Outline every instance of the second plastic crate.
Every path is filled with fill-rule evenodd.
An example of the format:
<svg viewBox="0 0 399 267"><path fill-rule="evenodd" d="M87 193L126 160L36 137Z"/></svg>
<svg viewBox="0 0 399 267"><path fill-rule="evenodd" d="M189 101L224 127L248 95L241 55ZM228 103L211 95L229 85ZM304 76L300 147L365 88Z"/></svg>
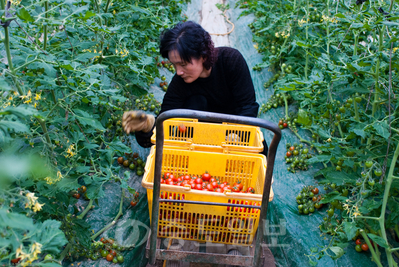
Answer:
<svg viewBox="0 0 399 267"><path fill-rule="evenodd" d="M164 144L168 146L174 146L187 147L194 150L221 152L225 150L245 152L252 152L257 153L262 152L264 148L262 143L264 139L263 135L259 127L226 123L212 123L200 122L196 119L171 119L164 121ZM155 144L156 136L155 129L150 141Z"/></svg>
<svg viewBox="0 0 399 267"><path fill-rule="evenodd" d="M162 167L162 173L169 172L175 175L189 174L198 176L207 171L214 177L232 184L238 180L242 181L245 190L249 186L254 187L256 194L233 193L229 192L219 193L199 190L178 186L161 184L160 207L158 226L158 237L190 240L202 242L210 242L240 245L251 245L260 220L260 210L251 208L237 208L222 206L213 206L197 204L167 203L161 199L172 199L207 202L242 204L256 206L261 206L266 166L266 160L264 155L237 152L225 153L206 152L164 147ZM153 200L153 189L155 154L155 146L153 146L147 160L142 184L147 190L147 194L151 220L151 215ZM269 201L274 197L271 189Z"/></svg>

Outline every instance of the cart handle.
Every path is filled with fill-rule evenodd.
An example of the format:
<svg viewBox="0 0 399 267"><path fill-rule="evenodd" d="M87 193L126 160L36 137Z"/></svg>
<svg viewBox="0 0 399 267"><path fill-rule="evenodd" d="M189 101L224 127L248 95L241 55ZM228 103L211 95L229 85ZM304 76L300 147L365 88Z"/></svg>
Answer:
<svg viewBox="0 0 399 267"><path fill-rule="evenodd" d="M267 165L265 177L265 181L263 191L260 218L266 218L274 164L277 148L281 139L281 129L274 123L263 119L243 116L225 114L191 110L185 109L175 109L164 112L157 117L156 124L156 145L155 158L154 177L161 177L161 173L164 139L164 131L163 122L168 119L175 118L188 118L214 122L224 122L257 126L272 131L274 134L272 141L269 147L267 158ZM157 227L159 216L160 179L154 179L153 192L153 201L150 243L149 264L155 265L156 259ZM258 228L258 234L256 238L255 249L253 263L253 267L259 266L262 245L264 245L264 239L262 235L264 232L264 226L263 222L260 222Z"/></svg>

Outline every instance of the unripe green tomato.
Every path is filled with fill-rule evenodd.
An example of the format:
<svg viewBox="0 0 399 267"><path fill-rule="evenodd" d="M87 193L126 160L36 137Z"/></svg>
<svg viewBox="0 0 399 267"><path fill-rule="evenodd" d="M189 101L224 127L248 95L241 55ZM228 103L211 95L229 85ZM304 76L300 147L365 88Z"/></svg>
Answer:
<svg viewBox="0 0 399 267"><path fill-rule="evenodd" d="M52 260L53 258L53 256L51 254L47 254L44 259L45 260Z"/></svg>
<svg viewBox="0 0 399 267"><path fill-rule="evenodd" d="M365 165L367 168L371 168L373 166L373 162L371 161L367 161L366 160Z"/></svg>

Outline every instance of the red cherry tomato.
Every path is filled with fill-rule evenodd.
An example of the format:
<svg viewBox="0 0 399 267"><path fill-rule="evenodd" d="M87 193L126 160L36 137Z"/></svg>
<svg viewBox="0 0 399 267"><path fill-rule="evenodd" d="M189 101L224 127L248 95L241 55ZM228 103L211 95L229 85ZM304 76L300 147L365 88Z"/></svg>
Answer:
<svg viewBox="0 0 399 267"><path fill-rule="evenodd" d="M186 132L186 126L184 124L180 124L179 127L179 131L182 132Z"/></svg>
<svg viewBox="0 0 399 267"><path fill-rule="evenodd" d="M247 192L247 193L251 193L254 194L255 193L255 189L252 187L248 187Z"/></svg>
<svg viewBox="0 0 399 267"><path fill-rule="evenodd" d="M202 184L195 184L195 189L200 190L202 190L203 189Z"/></svg>
<svg viewBox="0 0 399 267"><path fill-rule="evenodd" d="M196 184L202 184L203 182L203 180L201 178L197 178L194 180Z"/></svg>
<svg viewBox="0 0 399 267"><path fill-rule="evenodd" d="M202 179L205 181L209 181L211 179L211 175L207 172L206 171L203 175L202 173Z"/></svg>
<svg viewBox="0 0 399 267"><path fill-rule="evenodd" d="M364 251L368 251L369 249L368 245L365 243L361 245L361 249Z"/></svg>

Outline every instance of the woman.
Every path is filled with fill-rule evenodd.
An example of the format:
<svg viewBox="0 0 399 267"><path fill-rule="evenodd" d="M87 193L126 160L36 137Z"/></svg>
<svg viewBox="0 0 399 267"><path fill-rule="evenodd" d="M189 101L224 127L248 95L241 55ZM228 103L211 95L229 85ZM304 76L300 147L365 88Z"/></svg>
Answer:
<svg viewBox="0 0 399 267"><path fill-rule="evenodd" d="M160 113L168 110L181 108L252 117L257 117L259 105L256 101L255 92L249 70L244 58L238 50L228 47L215 48L210 36L200 25L190 21L178 24L173 28L168 30L161 36L160 51L162 57L167 58L174 66L176 73L173 78L164 97ZM155 122L154 116L138 111L124 112L122 125L126 133L136 131L136 139L141 146L148 147L152 146L150 139ZM264 141L265 150L264 152L267 156L267 146Z"/></svg>

